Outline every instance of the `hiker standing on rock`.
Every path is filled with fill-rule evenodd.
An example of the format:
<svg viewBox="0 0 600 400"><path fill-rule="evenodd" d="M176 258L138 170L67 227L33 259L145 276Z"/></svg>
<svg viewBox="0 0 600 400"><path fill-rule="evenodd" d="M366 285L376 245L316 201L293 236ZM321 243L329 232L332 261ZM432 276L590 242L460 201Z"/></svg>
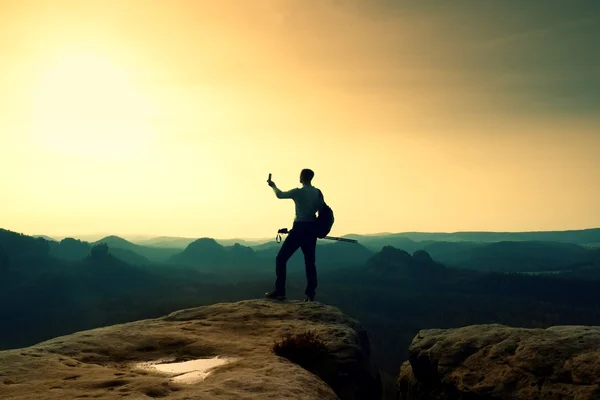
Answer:
<svg viewBox="0 0 600 400"><path fill-rule="evenodd" d="M304 301L314 301L317 284L317 275L315 261L315 255L317 239L317 234L315 230L315 224L317 220L316 212L320 210L324 203L322 192L311 184L315 172L309 169L303 169L300 174L301 188L295 188L285 192L281 191L271 179L271 174L267 182L279 199L293 199L295 204L295 217L293 225L276 258L276 275L275 290L265 294L266 298L285 300L286 272L287 261L300 247L304 255L307 281Z"/></svg>

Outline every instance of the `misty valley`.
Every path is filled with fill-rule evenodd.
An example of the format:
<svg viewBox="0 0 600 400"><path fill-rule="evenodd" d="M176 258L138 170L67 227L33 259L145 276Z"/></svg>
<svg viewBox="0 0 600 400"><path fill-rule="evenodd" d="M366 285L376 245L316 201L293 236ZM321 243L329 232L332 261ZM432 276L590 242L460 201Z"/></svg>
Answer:
<svg viewBox="0 0 600 400"><path fill-rule="evenodd" d="M459 327L476 324L501 324L516 327L538 328L559 325L600 325L600 229L578 231L526 233L491 233L350 235L358 244L321 241L317 247L318 288L316 301L337 307L364 326L371 340L374 362L385 374L396 376L413 337L422 329ZM274 241L242 244L205 238L179 243L171 241L169 247L146 243L134 243L114 235L91 243L71 238L59 240L24 235L0 229L0 349L25 347L57 336L97 327L161 316L177 310L211 304L261 298L273 284L274 260L280 245ZM305 277L302 255L300 251L291 258L288 269L288 300L301 299Z"/></svg>

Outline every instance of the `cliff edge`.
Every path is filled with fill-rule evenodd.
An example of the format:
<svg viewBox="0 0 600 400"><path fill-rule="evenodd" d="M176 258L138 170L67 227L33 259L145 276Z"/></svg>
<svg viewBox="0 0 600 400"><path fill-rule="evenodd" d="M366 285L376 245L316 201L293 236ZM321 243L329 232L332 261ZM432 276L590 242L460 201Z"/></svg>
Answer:
<svg viewBox="0 0 600 400"><path fill-rule="evenodd" d="M378 399L382 391L379 377L369 361L370 349L367 334L358 323L335 308L318 303L282 302L263 300L250 300L182 310L163 317L95 329L53 339L28 348L0 352L0 399L70 399L85 398L108 399L149 399L156 398L179 399L340 399L345 400ZM287 334L301 334L311 330L325 346L332 369L324 380L295 363L272 352L273 344Z"/></svg>

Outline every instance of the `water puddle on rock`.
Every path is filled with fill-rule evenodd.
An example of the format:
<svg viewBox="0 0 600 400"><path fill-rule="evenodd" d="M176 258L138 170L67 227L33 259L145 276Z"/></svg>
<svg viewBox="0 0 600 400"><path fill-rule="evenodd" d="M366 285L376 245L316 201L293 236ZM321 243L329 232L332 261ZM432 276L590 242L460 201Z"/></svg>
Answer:
<svg viewBox="0 0 600 400"><path fill-rule="evenodd" d="M210 374L211 370L217 367L228 363L235 360L232 358L221 358L217 357L205 359L199 359L175 363L168 360L160 360L141 363L137 364L135 368L143 369L149 371L160 372L172 376L171 381L186 384L191 384L199 382L203 380Z"/></svg>

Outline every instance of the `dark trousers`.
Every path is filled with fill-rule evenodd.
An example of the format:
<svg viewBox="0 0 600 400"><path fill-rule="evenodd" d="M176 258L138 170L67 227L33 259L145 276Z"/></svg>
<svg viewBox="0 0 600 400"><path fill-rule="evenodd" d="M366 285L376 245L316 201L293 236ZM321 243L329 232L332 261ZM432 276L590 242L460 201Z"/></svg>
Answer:
<svg viewBox="0 0 600 400"><path fill-rule="evenodd" d="M314 222L295 222L283 244L276 258L276 278L275 289L278 293L285 294L286 276L286 264L290 257L300 248L304 254L307 282L305 294L314 296L317 285L317 275L315 261L315 255L317 238L314 232Z"/></svg>

